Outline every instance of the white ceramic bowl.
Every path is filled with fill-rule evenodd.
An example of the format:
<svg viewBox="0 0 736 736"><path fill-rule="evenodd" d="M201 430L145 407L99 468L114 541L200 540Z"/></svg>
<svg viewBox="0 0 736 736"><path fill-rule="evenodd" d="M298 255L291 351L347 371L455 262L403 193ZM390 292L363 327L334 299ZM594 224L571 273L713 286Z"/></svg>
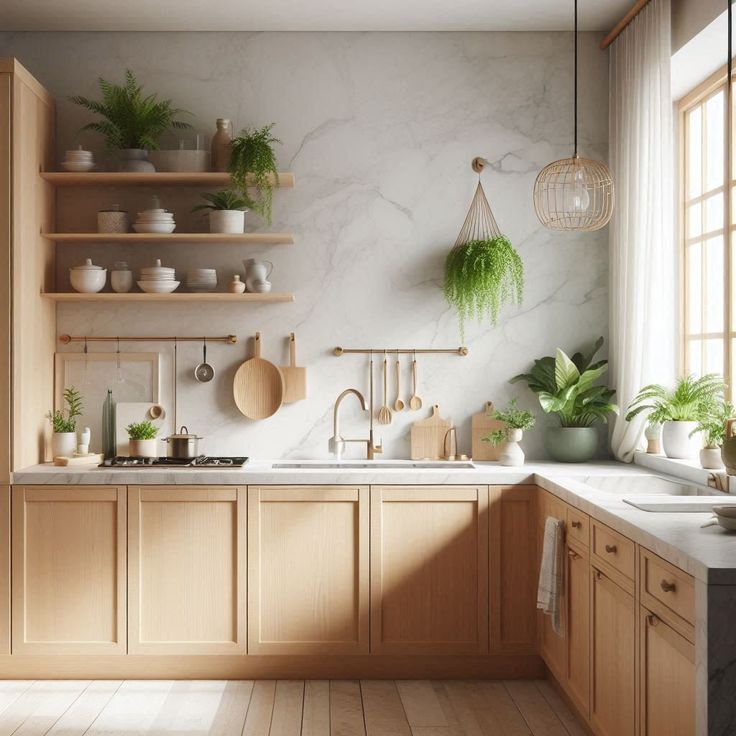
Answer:
<svg viewBox="0 0 736 736"><path fill-rule="evenodd" d="M82 293L96 293L102 290L105 286L107 273L106 269L69 269L70 282L75 291Z"/></svg>
<svg viewBox="0 0 736 736"><path fill-rule="evenodd" d="M94 168L94 162L85 162L69 161L65 161L60 165L66 170L72 172L88 172Z"/></svg>
<svg viewBox="0 0 736 736"><path fill-rule="evenodd" d="M161 234L165 234L172 233L176 227L174 223L169 224L167 223L159 223L141 224L137 223L133 225L133 229L138 233Z"/></svg>
<svg viewBox="0 0 736 736"><path fill-rule="evenodd" d="M176 290L180 284L180 282L171 280L159 281L149 281L139 280L137 283L141 290L147 293L159 294L170 293Z"/></svg>

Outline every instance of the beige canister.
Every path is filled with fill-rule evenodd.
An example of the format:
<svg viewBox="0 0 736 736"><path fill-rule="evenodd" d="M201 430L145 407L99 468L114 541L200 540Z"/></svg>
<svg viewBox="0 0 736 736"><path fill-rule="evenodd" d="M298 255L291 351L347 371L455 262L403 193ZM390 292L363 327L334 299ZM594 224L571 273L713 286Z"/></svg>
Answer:
<svg viewBox="0 0 736 736"><path fill-rule="evenodd" d="M119 205L115 204L108 210L102 210L97 212L98 232L103 233L125 233L129 232L130 226L128 212L121 210Z"/></svg>

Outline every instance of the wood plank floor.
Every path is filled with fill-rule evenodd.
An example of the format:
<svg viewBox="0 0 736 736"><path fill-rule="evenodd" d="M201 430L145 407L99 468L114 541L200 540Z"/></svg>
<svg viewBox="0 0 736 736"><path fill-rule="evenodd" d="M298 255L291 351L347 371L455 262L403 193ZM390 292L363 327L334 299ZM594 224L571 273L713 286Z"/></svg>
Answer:
<svg viewBox="0 0 736 736"><path fill-rule="evenodd" d="M548 682L540 681L225 681L0 681L0 736L130 736L144 734L188 736L212 735L221 736L583 736L587 733Z"/></svg>

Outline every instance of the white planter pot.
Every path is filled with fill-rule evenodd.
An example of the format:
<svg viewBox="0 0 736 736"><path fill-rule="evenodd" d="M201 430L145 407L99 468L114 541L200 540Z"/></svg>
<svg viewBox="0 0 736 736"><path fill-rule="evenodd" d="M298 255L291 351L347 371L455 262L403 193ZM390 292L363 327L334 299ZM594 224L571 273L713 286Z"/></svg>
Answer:
<svg viewBox="0 0 736 736"><path fill-rule="evenodd" d="M525 456L519 444L522 438L523 434L522 430L518 429L509 429L507 433L507 439L499 456L499 464L506 466L521 466L524 464Z"/></svg>
<svg viewBox="0 0 736 736"><path fill-rule="evenodd" d="M724 464L721 457L721 448L702 448L699 455L701 465L703 469L719 470L724 469Z"/></svg>
<svg viewBox="0 0 736 736"><path fill-rule="evenodd" d="M695 459L703 445L701 434L697 433L691 437L690 435L697 426L697 421L667 421L663 423L662 436L662 442L664 451L667 457L674 459Z"/></svg>
<svg viewBox="0 0 736 736"><path fill-rule="evenodd" d="M72 457L77 449L77 437L76 432L64 432L62 433L53 433L51 446L53 458L60 457Z"/></svg>
<svg viewBox="0 0 736 736"><path fill-rule="evenodd" d="M158 457L158 441L155 437L154 439L138 440L129 439L129 455L133 457Z"/></svg>
<svg viewBox="0 0 736 736"><path fill-rule="evenodd" d="M234 233L239 234L244 232L245 220L245 212L241 210L211 210L209 214L209 224L211 233Z"/></svg>

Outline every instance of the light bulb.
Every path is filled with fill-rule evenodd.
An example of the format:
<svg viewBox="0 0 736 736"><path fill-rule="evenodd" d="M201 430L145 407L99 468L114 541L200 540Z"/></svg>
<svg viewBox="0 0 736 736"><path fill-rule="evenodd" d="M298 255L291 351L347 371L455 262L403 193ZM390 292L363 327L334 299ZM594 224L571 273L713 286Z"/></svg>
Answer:
<svg viewBox="0 0 736 736"><path fill-rule="evenodd" d="M563 208L566 213L577 214L583 213L587 211L590 205L590 196L586 187L584 175L582 169L577 169L574 174L572 187L565 189L563 201Z"/></svg>

